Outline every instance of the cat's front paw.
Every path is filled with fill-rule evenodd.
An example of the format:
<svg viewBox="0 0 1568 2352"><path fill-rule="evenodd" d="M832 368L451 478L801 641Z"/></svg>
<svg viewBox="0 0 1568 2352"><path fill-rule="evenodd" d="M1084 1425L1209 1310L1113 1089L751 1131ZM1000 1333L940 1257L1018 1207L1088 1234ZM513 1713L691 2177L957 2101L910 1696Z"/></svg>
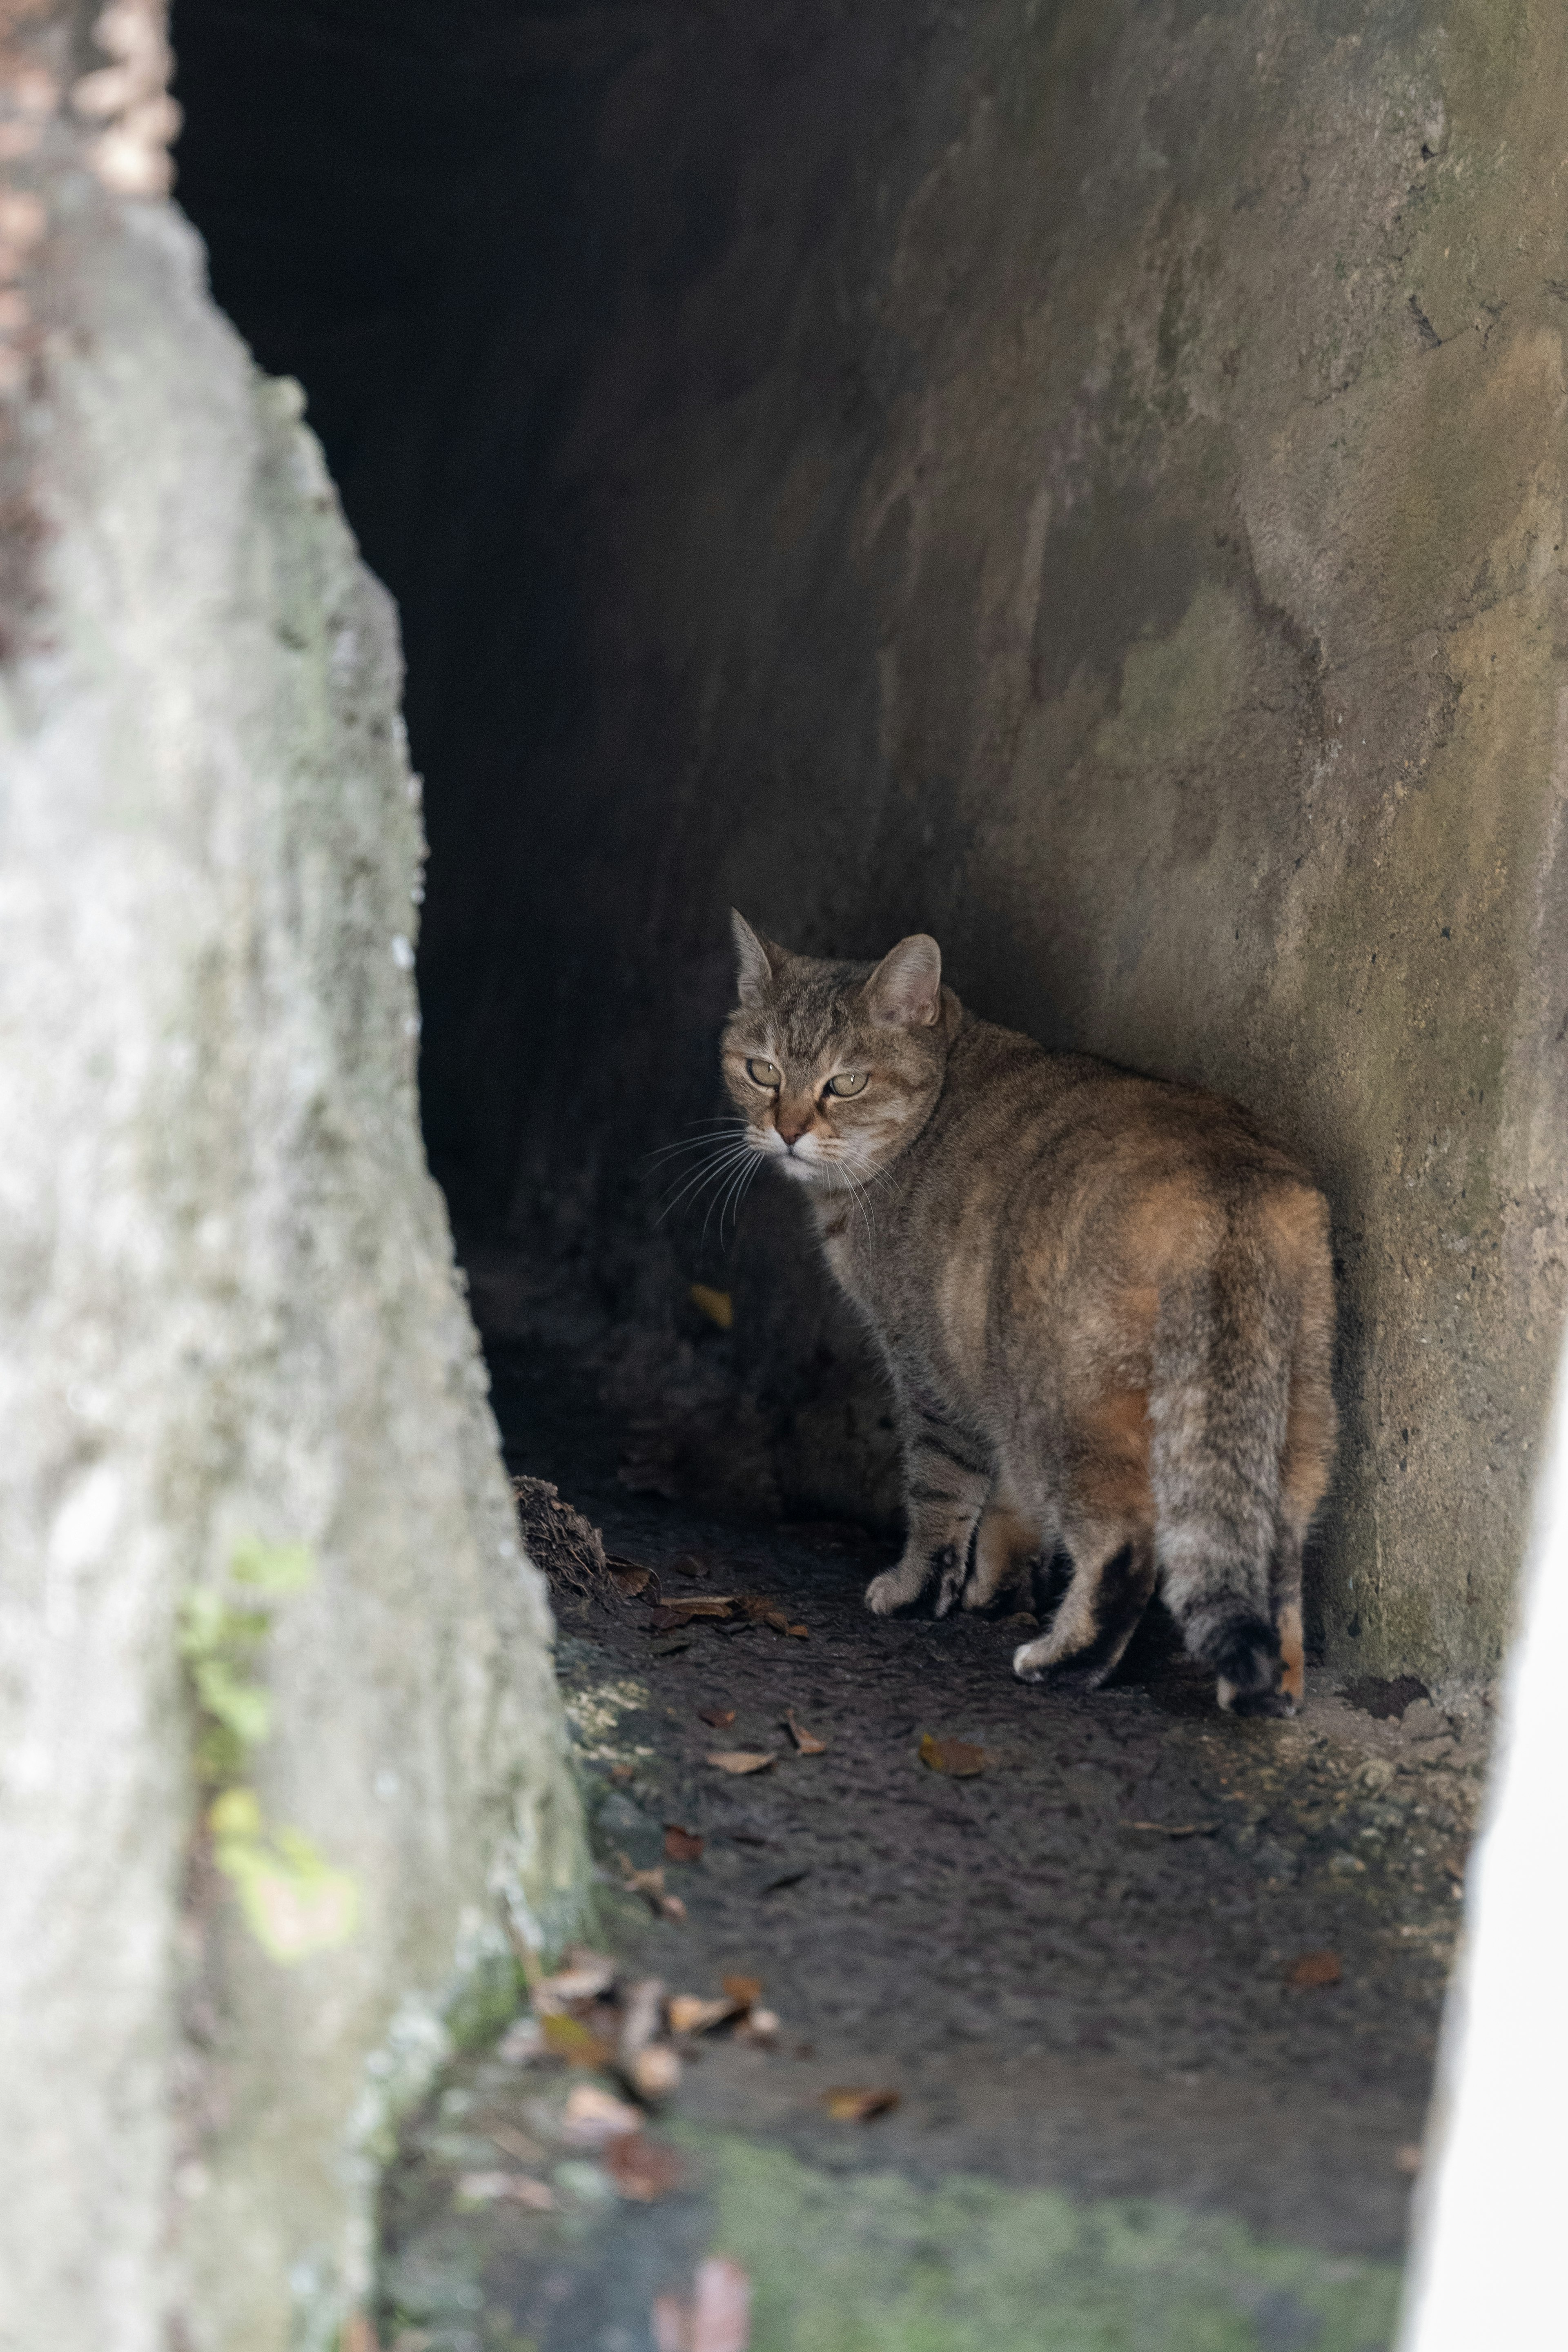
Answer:
<svg viewBox="0 0 1568 2352"><path fill-rule="evenodd" d="M1047 1679L1051 1664L1049 1639L1043 1637L1021 1645L1015 1651L1012 1663L1015 1676L1027 1682L1039 1682Z"/></svg>
<svg viewBox="0 0 1568 2352"><path fill-rule="evenodd" d="M923 1598L926 1581L923 1569L912 1574L907 1563L901 1562L878 1575L868 1586L865 1597L868 1607L875 1613L885 1616L896 1614L915 1607Z"/></svg>

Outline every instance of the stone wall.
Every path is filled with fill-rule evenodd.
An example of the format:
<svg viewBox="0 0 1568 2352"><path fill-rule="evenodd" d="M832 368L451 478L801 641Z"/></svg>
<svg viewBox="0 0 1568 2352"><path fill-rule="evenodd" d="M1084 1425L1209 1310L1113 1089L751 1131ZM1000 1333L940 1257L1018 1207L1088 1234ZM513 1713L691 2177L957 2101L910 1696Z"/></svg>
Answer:
<svg viewBox="0 0 1568 2352"><path fill-rule="evenodd" d="M293 385L262 379L206 295L201 249L170 205L105 191L61 94L95 57L79 10L8 16L0 98L23 69L44 74L44 131L10 181L43 210L28 248L20 367L0 408L9 562L0 703L0 2341L9 2352L270 2352L331 2346L368 2281L372 2196L388 2120L484 2008L513 1998L516 1940L554 1944L579 1913L584 1856L541 1579L521 1556L479 1356L417 1129L413 957L423 852L418 789L405 755L395 614L358 558Z"/></svg>
<svg viewBox="0 0 1568 2352"><path fill-rule="evenodd" d="M663 1321L697 1400L757 1493L838 1510L887 1495L887 1437L862 1358L797 1250L789 1204L756 1201L728 1260L693 1222L656 1234L643 1156L710 1107L711 1037L728 994L727 905L799 948L871 955L917 926L942 939L952 981L986 1015L1247 1098L1316 1167L1333 1201L1342 1280L1342 1462L1309 1588L1315 1632L1336 1664L1436 1675L1489 1672L1500 1651L1563 1297L1563 121L1568 22L1543 0L1157 0L506 10L467 0L445 68L416 0L388 11L380 51L309 32L319 75L372 74L386 102L354 131L365 211L285 289L328 164L287 81L304 21L282 0L229 26L181 0L198 114L188 187L215 239L219 292L320 394L352 514L405 613L416 750L430 776L435 868L424 965L431 1150L494 1265L571 1250L624 1328ZM225 166L223 92L255 65L279 109L279 194ZM680 1328L691 1275L734 1291L733 1337ZM425 256L392 295L363 271L370 250Z"/></svg>

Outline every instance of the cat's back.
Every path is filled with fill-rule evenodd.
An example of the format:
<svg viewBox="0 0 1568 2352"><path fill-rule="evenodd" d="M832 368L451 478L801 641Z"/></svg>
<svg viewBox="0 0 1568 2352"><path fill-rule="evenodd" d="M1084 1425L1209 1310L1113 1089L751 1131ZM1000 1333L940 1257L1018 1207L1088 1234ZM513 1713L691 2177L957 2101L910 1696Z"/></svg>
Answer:
<svg viewBox="0 0 1568 2352"><path fill-rule="evenodd" d="M1152 1078L1085 1054L1051 1052L1022 1033L968 1016L950 1053L943 1090L928 1131L931 1171L1014 1200L1043 1184L1058 1196L1083 1181L1104 1187L1184 1175L1202 1184L1253 1177L1312 1187L1307 1172L1240 1104L1199 1087Z"/></svg>

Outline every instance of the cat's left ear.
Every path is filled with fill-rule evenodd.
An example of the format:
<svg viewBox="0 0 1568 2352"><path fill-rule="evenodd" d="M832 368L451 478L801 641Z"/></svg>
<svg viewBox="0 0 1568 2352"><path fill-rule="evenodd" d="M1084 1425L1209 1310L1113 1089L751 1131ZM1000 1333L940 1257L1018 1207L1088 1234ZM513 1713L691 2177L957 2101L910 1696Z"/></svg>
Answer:
<svg viewBox="0 0 1568 2352"><path fill-rule="evenodd" d="M755 1012L767 1003L775 972L789 960L787 951L757 934L737 910L731 908L731 925L737 958L737 992L741 1005Z"/></svg>
<svg viewBox="0 0 1568 2352"><path fill-rule="evenodd" d="M941 1013L941 953L937 941L927 934L914 934L901 940L882 959L864 986L863 1000L872 1020L882 1026L933 1026Z"/></svg>

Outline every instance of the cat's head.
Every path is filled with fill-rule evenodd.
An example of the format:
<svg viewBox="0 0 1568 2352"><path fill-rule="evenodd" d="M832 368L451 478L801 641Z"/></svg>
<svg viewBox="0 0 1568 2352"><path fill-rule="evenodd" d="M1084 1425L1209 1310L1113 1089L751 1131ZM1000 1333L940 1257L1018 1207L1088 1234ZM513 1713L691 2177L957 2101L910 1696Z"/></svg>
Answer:
<svg viewBox="0 0 1568 2352"><path fill-rule="evenodd" d="M772 1158L787 1176L828 1190L874 1175L919 1135L941 1091L949 1046L963 1014L956 997L942 985L940 950L933 939L921 933L902 940L877 965L832 961L792 954L757 934L734 912L738 1003L723 1028L721 1059L726 1087L746 1122L745 1141Z"/></svg>

